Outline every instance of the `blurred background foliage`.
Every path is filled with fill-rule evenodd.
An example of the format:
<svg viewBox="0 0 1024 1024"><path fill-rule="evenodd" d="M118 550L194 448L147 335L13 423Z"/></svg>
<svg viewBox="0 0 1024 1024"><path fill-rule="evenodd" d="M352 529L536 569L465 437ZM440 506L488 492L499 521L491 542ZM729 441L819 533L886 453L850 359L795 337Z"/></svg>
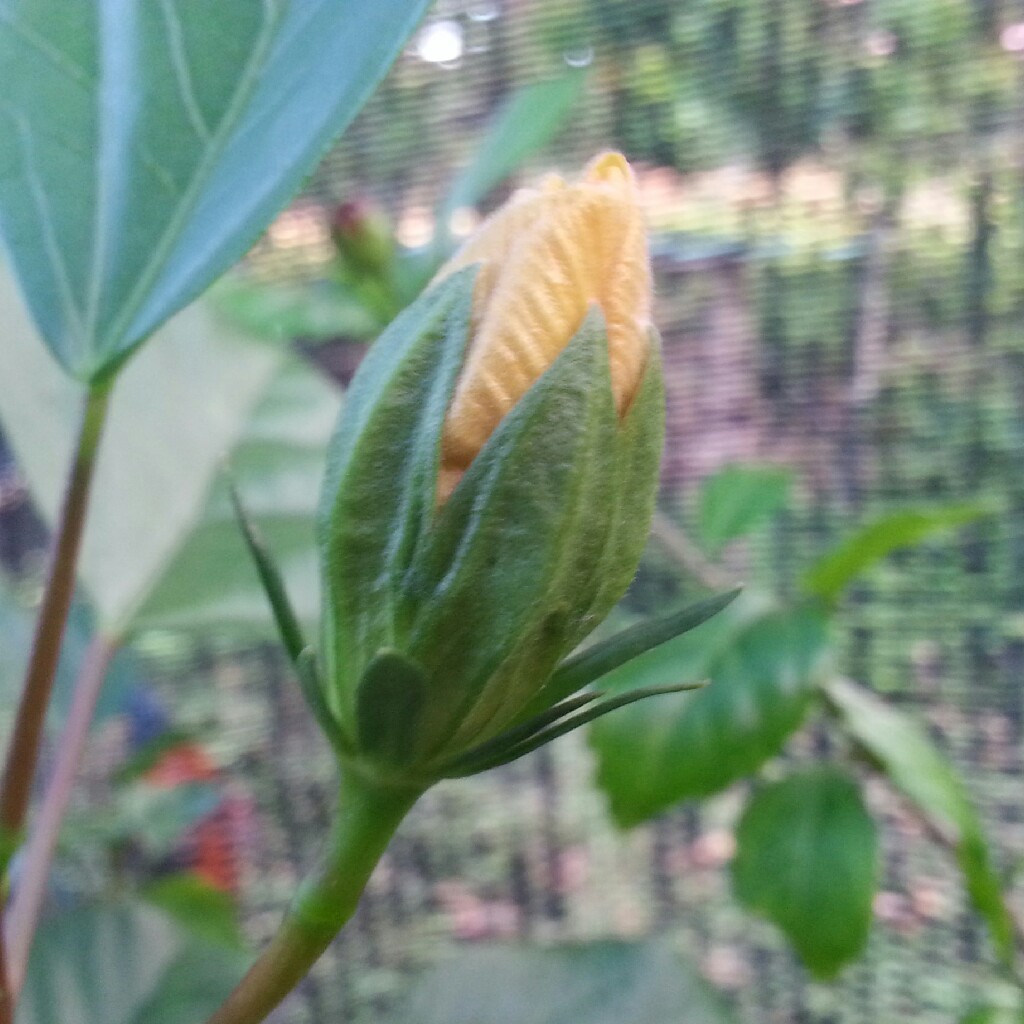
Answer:
<svg viewBox="0 0 1024 1024"><path fill-rule="evenodd" d="M230 519L223 458L279 560L304 618L314 619L317 601L310 526L322 451L342 392L369 340L420 290L463 236L517 185L553 167L570 175L600 147L620 147L635 164L652 231L670 415L659 513L647 558L616 624L664 613L743 579L744 596L701 631L650 654L618 687L712 678L710 689L636 705L509 768L432 791L403 828L353 924L277 1019L289 1022L416 1020L697 1022L1019 1021L1016 947L1024 897L1015 875L1024 850L1021 743L1024 634L1024 3L1010 0L441 0L351 130L236 273L164 330L127 370L101 468L121 496L94 511L62 694L96 627L119 641L75 813L67 828L24 1021L54 1020L63 998L54 977L83 992L99 961L147 945L156 959L120 1004L118 1021L151 1021L177 1000L186 1021L204 1012L203 964L225 974L269 934L323 833L333 795L332 763L270 638L269 620ZM0 561L0 693L12 694L68 434L67 401L4 283L5 378L0 385ZM79 955L78 974L58 975L45 958ZM198 365L209 393L193 393ZM201 933L182 945L178 924Z"/></svg>

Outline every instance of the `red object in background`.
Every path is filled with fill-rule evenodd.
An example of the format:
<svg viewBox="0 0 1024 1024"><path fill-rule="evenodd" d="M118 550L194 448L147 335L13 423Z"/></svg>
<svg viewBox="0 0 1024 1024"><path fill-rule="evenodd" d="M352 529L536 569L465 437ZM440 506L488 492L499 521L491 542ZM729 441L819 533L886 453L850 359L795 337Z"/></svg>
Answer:
<svg viewBox="0 0 1024 1024"><path fill-rule="evenodd" d="M190 742L183 742L164 752L156 763L144 774L143 779L153 785L164 788L170 788L189 783L215 781L217 769L212 759L198 743Z"/></svg>
<svg viewBox="0 0 1024 1024"><path fill-rule="evenodd" d="M237 895L239 881L239 838L250 821L252 810L250 802L241 798L224 796L217 807L185 832L181 845L191 869L212 887ZM219 772L213 760L199 743L183 742L165 752L143 776L148 783L161 788L174 788L181 785L217 782Z"/></svg>
<svg viewBox="0 0 1024 1024"><path fill-rule="evenodd" d="M239 839L249 827L252 815L251 801L236 797L225 797L218 808L191 829L189 835L192 870L212 887L237 895L239 890L240 876Z"/></svg>

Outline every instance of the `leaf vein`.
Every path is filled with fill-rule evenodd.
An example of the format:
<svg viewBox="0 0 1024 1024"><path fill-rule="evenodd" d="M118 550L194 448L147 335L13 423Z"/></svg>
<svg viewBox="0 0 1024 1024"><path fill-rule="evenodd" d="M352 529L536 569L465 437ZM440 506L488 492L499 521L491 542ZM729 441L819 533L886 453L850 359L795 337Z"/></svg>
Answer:
<svg viewBox="0 0 1024 1024"><path fill-rule="evenodd" d="M185 44L184 30L176 8L171 0L161 0L161 7L168 34L168 49L183 105L191 125L195 133L204 144L211 143L211 132L197 99Z"/></svg>
<svg viewBox="0 0 1024 1024"><path fill-rule="evenodd" d="M144 296L165 261L182 225L191 211L211 168L215 165L231 132L235 127L246 101L259 79L262 64L277 23L274 10L279 6L277 0L263 0L264 22L223 117L211 137L210 143L182 193L181 200L153 248L151 255L122 306L118 319L111 326L110 335L116 337L136 314Z"/></svg>

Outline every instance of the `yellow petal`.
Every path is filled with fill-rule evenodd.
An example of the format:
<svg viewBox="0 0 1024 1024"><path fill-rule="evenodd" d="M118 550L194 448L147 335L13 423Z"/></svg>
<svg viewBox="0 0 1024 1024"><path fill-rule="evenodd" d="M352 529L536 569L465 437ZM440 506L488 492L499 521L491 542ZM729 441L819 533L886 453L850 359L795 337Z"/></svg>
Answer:
<svg viewBox="0 0 1024 1024"><path fill-rule="evenodd" d="M438 276L443 277L468 263L482 263L475 291L471 342L447 417L442 444L442 501L506 414L553 362L579 329L590 305L599 305L606 319L613 390L618 410L622 415L636 390L646 362L651 311L651 280L645 233L631 169L620 153L605 153L592 160L579 183L567 185L557 177L546 178L540 189L520 192L489 218Z"/></svg>

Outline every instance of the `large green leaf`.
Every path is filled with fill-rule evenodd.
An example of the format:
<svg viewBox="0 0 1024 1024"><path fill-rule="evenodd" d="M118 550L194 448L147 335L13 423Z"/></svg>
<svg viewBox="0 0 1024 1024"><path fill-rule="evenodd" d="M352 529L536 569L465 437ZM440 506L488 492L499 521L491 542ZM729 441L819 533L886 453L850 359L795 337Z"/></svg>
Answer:
<svg viewBox="0 0 1024 1024"><path fill-rule="evenodd" d="M296 188L330 141L347 125L392 62L428 4L428 0L306 0L302 4L275 0L158 0L143 4L104 0L70 6L60 0L0 0L0 228L33 314L50 349L66 369L83 380L99 377L241 257Z"/></svg>
<svg viewBox="0 0 1024 1024"><path fill-rule="evenodd" d="M710 553L715 554L730 541L744 535L761 522L779 510L786 503L790 482L790 473L780 468L735 465L726 467L704 481L700 490L698 528L703 547Z"/></svg>
<svg viewBox="0 0 1024 1024"><path fill-rule="evenodd" d="M663 941L636 943L608 941L545 947L507 946L467 948L419 978L397 1020L405 1024L629 1024L726 1024L735 1020L721 996Z"/></svg>
<svg viewBox="0 0 1024 1024"><path fill-rule="evenodd" d="M971 802L962 778L917 722L861 687L843 680L831 680L824 689L828 701L837 712L854 740L916 806L933 828L954 846L972 903L988 924L996 949L1006 962L1012 961L1014 954L1013 923L1004 899L1002 883L992 864L984 828Z"/></svg>
<svg viewBox="0 0 1024 1024"><path fill-rule="evenodd" d="M734 890L745 905L776 923L785 933L808 968L819 977L829 978L862 951L869 933L879 864L876 828L865 807L856 783L836 770L821 767L757 790L747 807L737 829L737 852L733 865Z"/></svg>
<svg viewBox="0 0 1024 1024"><path fill-rule="evenodd" d="M860 574L896 550L918 544L935 533L965 525L981 517L987 510L976 505L956 505L931 509L907 509L887 515L862 527L813 565L804 577L803 586L807 592L827 602L834 602L848 585Z"/></svg>
<svg viewBox="0 0 1024 1024"><path fill-rule="evenodd" d="M323 452L340 402L335 388L311 369L290 362L284 351L231 333L199 303L178 316L129 364L115 391L100 454L80 564L80 576L92 599L101 628L118 633L143 627L211 628L224 624L262 631L271 625L267 606L233 517L223 473L227 458L244 501L282 565L297 604L306 617L314 619L317 589L311 519L322 472ZM51 521L56 512L81 399L79 387L64 377L38 344L28 320L12 300L10 284L0 279L0 359L7 375L0 396L0 420L37 503Z"/></svg>
<svg viewBox="0 0 1024 1024"><path fill-rule="evenodd" d="M166 916L153 908L125 903L85 907L55 916L43 924L36 937L23 995L16 1017L17 1024L195 1024L209 1016L236 984L245 968L246 956L183 931Z"/></svg>
<svg viewBox="0 0 1024 1024"><path fill-rule="evenodd" d="M313 517L323 473L325 448L340 407L340 393L321 374L290 358L266 387L231 450L228 463L230 475L285 582L293 609L307 628L316 623L319 612L319 579L313 533ZM134 629L161 627L194 630L216 623L246 631L270 632L269 605L233 515L227 477L218 473L203 506L162 577L155 584L133 620Z"/></svg>
<svg viewBox="0 0 1024 1024"><path fill-rule="evenodd" d="M455 179L441 207L439 221L443 228L447 227L449 217L458 208L476 206L490 190L515 171L550 139L564 123L579 99L587 78L586 72L576 70L557 79L529 84L512 93L490 124L485 136L474 149L473 159Z"/></svg>
<svg viewBox="0 0 1024 1024"><path fill-rule="evenodd" d="M609 797L612 814L621 826L634 826L682 799L711 795L756 769L776 752L802 720L813 695L826 649L826 626L821 616L811 609L765 610L764 604L745 594L719 615L679 639L664 644L604 678L602 688L625 690L707 679L710 685L694 693L654 697L616 712L591 727L590 740L598 760L597 782Z"/></svg>

